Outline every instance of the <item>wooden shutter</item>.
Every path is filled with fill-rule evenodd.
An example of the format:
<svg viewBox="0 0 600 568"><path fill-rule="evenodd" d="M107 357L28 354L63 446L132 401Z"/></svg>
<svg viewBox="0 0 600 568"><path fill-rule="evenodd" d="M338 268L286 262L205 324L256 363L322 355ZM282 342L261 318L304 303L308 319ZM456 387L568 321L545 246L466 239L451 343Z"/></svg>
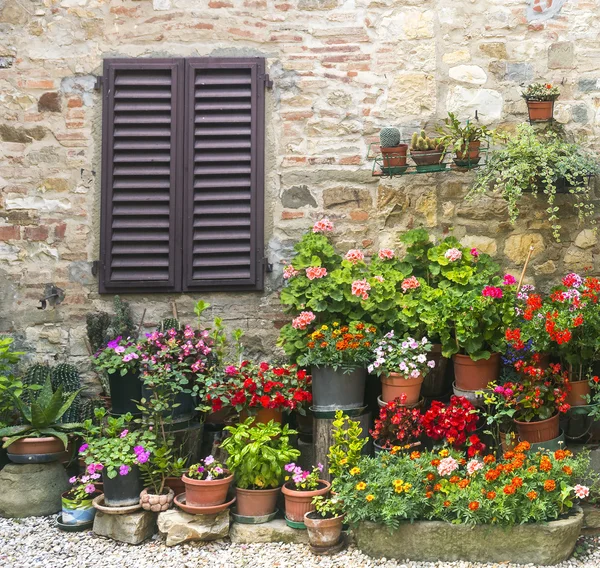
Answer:
<svg viewBox="0 0 600 568"><path fill-rule="evenodd" d="M264 110L265 64L263 58L204 58L186 60L186 156L184 198L183 290L263 289L264 162Z"/></svg>
<svg viewBox="0 0 600 568"><path fill-rule="evenodd" d="M173 291L181 288L180 226L181 204L178 199L182 189L183 89L184 60L171 59L113 59L104 61L102 214L100 292L128 292Z"/></svg>

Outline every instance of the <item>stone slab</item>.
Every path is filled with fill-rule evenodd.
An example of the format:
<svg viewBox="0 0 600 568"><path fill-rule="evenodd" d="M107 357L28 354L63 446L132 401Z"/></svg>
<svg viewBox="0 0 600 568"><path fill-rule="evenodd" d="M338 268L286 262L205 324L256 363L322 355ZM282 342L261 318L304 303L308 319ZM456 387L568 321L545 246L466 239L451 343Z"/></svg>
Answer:
<svg viewBox="0 0 600 568"><path fill-rule="evenodd" d="M159 513L157 522L159 532L166 536L166 546L172 546L186 542L195 541L210 541L225 538L229 532L229 511L225 510L220 513L211 515L194 515L186 513L177 509L172 509L167 511Z"/></svg>
<svg viewBox="0 0 600 568"><path fill-rule="evenodd" d="M583 525L585 529L592 529L600 532L600 507L591 504L585 503L581 505L584 515L584 525Z"/></svg>
<svg viewBox="0 0 600 568"><path fill-rule="evenodd" d="M266 523L253 525L252 524L232 523L230 528L229 535L231 542L239 544L264 543L277 542L295 544L308 544L308 538L307 531L290 528L283 519L276 519Z"/></svg>
<svg viewBox="0 0 600 568"><path fill-rule="evenodd" d="M0 472L0 517L17 518L32 516L46 516L59 512L61 508L61 494L69 489L68 476L63 465L57 462L42 464L7 464Z"/></svg>
<svg viewBox="0 0 600 568"><path fill-rule="evenodd" d="M156 514L148 511L143 511L122 515L116 515L108 514L97 511L95 517L93 528L93 532L97 535L107 537L117 541L129 544L136 545L140 544L149 538L155 533L156 527Z"/></svg>
<svg viewBox="0 0 600 568"><path fill-rule="evenodd" d="M398 529L391 531L385 526L369 522L359 523L354 532L357 548L367 555L380 558L429 562L453 562L457 561L528 564L539 566L555 565L568 559L573 551L582 528L584 516L582 510L577 508L569 517L543 524L530 524L507 527L488 525L467 526L434 521L403 522Z"/></svg>

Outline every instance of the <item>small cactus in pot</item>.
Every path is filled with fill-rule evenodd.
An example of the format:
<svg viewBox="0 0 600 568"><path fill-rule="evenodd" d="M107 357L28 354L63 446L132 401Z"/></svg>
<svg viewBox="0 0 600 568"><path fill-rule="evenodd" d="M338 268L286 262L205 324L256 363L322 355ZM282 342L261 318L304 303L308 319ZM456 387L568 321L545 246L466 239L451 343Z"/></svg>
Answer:
<svg viewBox="0 0 600 568"><path fill-rule="evenodd" d="M383 171L390 174L399 173L403 173L406 169L408 145L400 143L400 130L394 127L383 127L380 132L380 148L383 159Z"/></svg>
<svg viewBox="0 0 600 568"><path fill-rule="evenodd" d="M411 152L411 156L417 166L417 171L433 171L432 166L436 166L436 169L444 169L446 165L441 163L444 156L444 148L439 139L429 137L423 129L422 131L413 133L410 146Z"/></svg>

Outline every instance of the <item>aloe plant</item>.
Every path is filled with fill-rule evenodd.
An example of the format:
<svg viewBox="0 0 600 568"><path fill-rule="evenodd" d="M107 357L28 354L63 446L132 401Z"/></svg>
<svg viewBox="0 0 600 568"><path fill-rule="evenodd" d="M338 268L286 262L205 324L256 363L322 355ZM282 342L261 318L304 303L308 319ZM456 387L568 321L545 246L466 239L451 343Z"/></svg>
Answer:
<svg viewBox="0 0 600 568"><path fill-rule="evenodd" d="M76 433L83 426L78 423L59 423L60 419L71 406L73 402L82 389L72 392L63 401L63 389L59 386L54 393L52 389L51 380L48 378L35 397L32 397L31 403L27 403L17 396L13 395L14 402L24 424L0 429L0 437L8 437L2 447L6 448L20 439L28 437L38 437L53 436L59 438L67 447L69 433Z"/></svg>

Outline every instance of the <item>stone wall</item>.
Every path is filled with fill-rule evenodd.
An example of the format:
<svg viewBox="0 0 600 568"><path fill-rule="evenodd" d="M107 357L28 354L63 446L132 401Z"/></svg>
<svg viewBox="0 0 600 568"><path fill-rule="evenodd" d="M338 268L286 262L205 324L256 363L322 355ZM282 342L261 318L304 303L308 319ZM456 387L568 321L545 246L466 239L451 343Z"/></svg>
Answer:
<svg viewBox="0 0 600 568"><path fill-rule="evenodd" d="M471 203L463 201L473 175L454 173L411 176L385 181L372 177L367 152L382 125L399 125L408 137L414 128L431 127L451 109L463 119L477 115L484 124L511 126L527 118L519 84L535 79L564 84L556 111L559 121L591 147L600 147L600 46L598 32L600 0L149 0L0 0L0 331L17 335L27 347L45 358L85 358L85 312L110 306L111 297L99 296L90 263L98 257L100 170L100 93L93 88L104 57L264 55L274 86L267 96L267 253L276 270L267 276L265 294L210 294L214 314L246 329L252 351L271 351L281 317L278 300L283 259L289 259L294 238L325 213L338 224L341 248L394 246L399 232L422 224L438 236L449 232L493 255L512 272L518 272L530 243L535 247L529 275L546 284L566 270L600 265L596 234L578 227L567 199L563 208L564 240L556 245L544 216L544 203L531 198L516 226L509 225L503 200L487 198ZM130 296L137 318L146 306L148 326L170 313L173 299L183 319L190 316L197 296ZM36 310L46 283L54 283L65 291L65 300L57 309Z"/></svg>

